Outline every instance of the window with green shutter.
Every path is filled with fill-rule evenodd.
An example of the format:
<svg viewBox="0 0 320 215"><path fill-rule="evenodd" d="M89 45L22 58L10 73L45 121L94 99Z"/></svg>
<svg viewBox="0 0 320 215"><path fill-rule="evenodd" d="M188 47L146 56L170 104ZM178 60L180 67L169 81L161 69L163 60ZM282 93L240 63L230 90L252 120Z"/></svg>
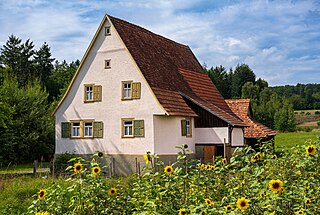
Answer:
<svg viewBox="0 0 320 215"><path fill-rule="evenodd" d="M103 138L103 122L101 121L95 121L97 122L93 122L93 137L96 138Z"/></svg>
<svg viewBox="0 0 320 215"><path fill-rule="evenodd" d="M101 85L89 84L84 84L84 101L85 103L100 102L102 101L102 87Z"/></svg>
<svg viewBox="0 0 320 215"><path fill-rule="evenodd" d="M182 136L187 136L186 133L186 120L181 120L181 132Z"/></svg>
<svg viewBox="0 0 320 215"><path fill-rule="evenodd" d="M102 101L102 86L100 85L94 85L93 88L93 99L95 102L99 102Z"/></svg>
<svg viewBox="0 0 320 215"><path fill-rule="evenodd" d="M71 123L67 122L62 122L61 125L61 137L64 138L70 138L71 134Z"/></svg>
<svg viewBox="0 0 320 215"><path fill-rule="evenodd" d="M144 120L134 120L134 136L137 137L143 137L144 135Z"/></svg>
<svg viewBox="0 0 320 215"><path fill-rule="evenodd" d="M141 89L141 83L139 82L133 82L132 85L132 98L135 99L140 99Z"/></svg>

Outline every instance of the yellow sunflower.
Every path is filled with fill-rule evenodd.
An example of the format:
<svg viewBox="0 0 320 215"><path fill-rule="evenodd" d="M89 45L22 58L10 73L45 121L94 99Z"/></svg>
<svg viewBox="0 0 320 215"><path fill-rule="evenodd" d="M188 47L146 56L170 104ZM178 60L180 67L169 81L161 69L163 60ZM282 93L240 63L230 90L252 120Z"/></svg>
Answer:
<svg viewBox="0 0 320 215"><path fill-rule="evenodd" d="M211 171L214 171L215 170L215 166L211 166Z"/></svg>
<svg viewBox="0 0 320 215"><path fill-rule="evenodd" d="M174 170L172 166L166 166L164 169L164 171L167 175L172 174Z"/></svg>
<svg viewBox="0 0 320 215"><path fill-rule="evenodd" d="M265 196L265 192L260 192L260 198L264 198Z"/></svg>
<svg viewBox="0 0 320 215"><path fill-rule="evenodd" d="M273 155L272 158L273 159L275 159L273 160L277 159L277 155Z"/></svg>
<svg viewBox="0 0 320 215"><path fill-rule="evenodd" d="M225 158L223 158L222 161L223 166L227 165L227 159Z"/></svg>
<svg viewBox="0 0 320 215"><path fill-rule="evenodd" d="M249 200L244 197L243 197L237 200L237 207L241 210L246 210L249 206Z"/></svg>
<svg viewBox="0 0 320 215"><path fill-rule="evenodd" d="M149 156L146 154L143 156L146 163L147 166L149 162Z"/></svg>
<svg viewBox="0 0 320 215"><path fill-rule="evenodd" d="M40 191L38 193L38 198L39 200L43 200L45 197L47 193L48 192L44 189L40 189Z"/></svg>
<svg viewBox="0 0 320 215"><path fill-rule="evenodd" d="M182 207L179 211L178 215L186 215L187 214L187 210L183 208Z"/></svg>
<svg viewBox="0 0 320 215"><path fill-rule="evenodd" d="M37 212L36 215L49 215L49 212Z"/></svg>
<svg viewBox="0 0 320 215"><path fill-rule="evenodd" d="M100 173L101 171L100 167L98 166L94 166L92 169L92 173L94 176Z"/></svg>
<svg viewBox="0 0 320 215"><path fill-rule="evenodd" d="M297 211L296 210L296 214L303 214L303 210L301 209Z"/></svg>
<svg viewBox="0 0 320 215"><path fill-rule="evenodd" d="M233 209L231 205L229 205L225 206L226 213L227 212L233 211L231 210Z"/></svg>
<svg viewBox="0 0 320 215"><path fill-rule="evenodd" d="M316 147L313 145L309 145L311 146L306 147L306 151L307 155L315 155L316 151Z"/></svg>
<svg viewBox="0 0 320 215"><path fill-rule="evenodd" d="M274 192L278 192L282 191L283 183L281 180L271 180L269 183L269 189Z"/></svg>
<svg viewBox="0 0 320 215"><path fill-rule="evenodd" d="M212 206L212 202L208 197L207 199L206 197L205 202L208 206Z"/></svg>
<svg viewBox="0 0 320 215"><path fill-rule="evenodd" d="M73 168L74 166L74 171L75 173L79 173L82 172L83 168L84 168L82 164L81 163L78 163L74 164Z"/></svg>
<svg viewBox="0 0 320 215"><path fill-rule="evenodd" d="M205 166L205 164L201 164L200 169L203 170L204 170Z"/></svg>
<svg viewBox="0 0 320 215"><path fill-rule="evenodd" d="M207 164L206 166L206 170L209 171L211 168L210 164Z"/></svg>
<svg viewBox="0 0 320 215"><path fill-rule="evenodd" d="M110 188L108 192L108 193L110 196L114 196L116 194L117 190L116 188Z"/></svg>
<svg viewBox="0 0 320 215"><path fill-rule="evenodd" d="M306 203L305 201L306 205L310 205L311 203L311 199L309 198L307 198Z"/></svg>

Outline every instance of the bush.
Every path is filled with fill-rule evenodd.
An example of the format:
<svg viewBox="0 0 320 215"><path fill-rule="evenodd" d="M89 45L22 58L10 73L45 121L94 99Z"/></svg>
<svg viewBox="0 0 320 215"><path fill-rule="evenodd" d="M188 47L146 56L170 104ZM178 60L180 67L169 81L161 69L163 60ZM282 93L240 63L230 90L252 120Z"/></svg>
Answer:
<svg viewBox="0 0 320 215"><path fill-rule="evenodd" d="M311 115L311 113L309 112L307 112L306 115Z"/></svg>
<svg viewBox="0 0 320 215"><path fill-rule="evenodd" d="M317 125L320 126L320 121L319 122L318 120Z"/></svg>
<svg viewBox="0 0 320 215"><path fill-rule="evenodd" d="M320 115L320 111L315 111L315 115Z"/></svg>
<svg viewBox="0 0 320 215"><path fill-rule="evenodd" d="M66 168L69 166L69 160L77 156L73 153L72 153L67 152L62 154L56 155L57 157L55 159L54 166L54 170L55 174L58 174L65 173ZM51 173L52 171L53 165L51 165L50 170L51 168Z"/></svg>
<svg viewBox="0 0 320 215"><path fill-rule="evenodd" d="M305 126L297 126L296 129L296 131L305 132L310 132L313 130L309 127Z"/></svg>
<svg viewBox="0 0 320 215"><path fill-rule="evenodd" d="M216 158L214 163L202 164L198 160L195 167L193 160L189 160L188 156L190 152L182 145L176 162L169 166L165 166L163 162L153 162L157 156L149 154L145 155L147 165L144 169L144 174L140 176L134 174L127 183L121 183L121 179L116 180L101 176L100 170L105 169L97 163L98 158L95 154L89 162L81 158L76 158L71 161L75 164L67 167L72 174L67 180L72 184L66 189L56 184L40 191L37 198L29 208L29 214L46 211L52 214L131 214L135 215L142 214L230 214L268 214L272 213L283 214L320 214L320 195L319 190L320 180L318 176L320 172L320 158L316 148L320 147L320 141L307 141L304 147L295 147L292 153L282 152L279 157L271 153L267 148L258 153L249 147L237 148L229 163L225 158ZM160 169L159 173L155 169Z"/></svg>

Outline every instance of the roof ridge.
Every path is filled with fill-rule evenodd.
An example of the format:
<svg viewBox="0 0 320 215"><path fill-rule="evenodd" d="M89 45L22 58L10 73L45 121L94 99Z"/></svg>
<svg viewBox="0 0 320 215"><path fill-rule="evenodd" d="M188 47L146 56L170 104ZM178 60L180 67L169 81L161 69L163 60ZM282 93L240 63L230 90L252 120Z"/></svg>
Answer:
<svg viewBox="0 0 320 215"><path fill-rule="evenodd" d="M131 28L137 28L147 34L158 37L158 38L166 41L169 42L176 44L185 48L189 49L189 46L181 43L179 43L173 40L156 33L153 32L145 28L140 26L127 21L113 16L108 14L106 15L111 18L121 22Z"/></svg>

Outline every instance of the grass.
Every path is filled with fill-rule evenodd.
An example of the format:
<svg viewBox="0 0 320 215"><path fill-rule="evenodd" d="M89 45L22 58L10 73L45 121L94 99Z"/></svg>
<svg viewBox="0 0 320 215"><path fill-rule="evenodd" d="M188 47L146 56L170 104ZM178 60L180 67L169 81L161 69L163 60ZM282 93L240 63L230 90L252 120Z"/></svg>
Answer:
<svg viewBox="0 0 320 215"><path fill-rule="evenodd" d="M298 112L299 113L303 112L307 113L308 112L313 113L317 111L320 111L320 110L297 110L293 112Z"/></svg>
<svg viewBox="0 0 320 215"><path fill-rule="evenodd" d="M0 174L12 174L26 172L32 172L33 170L33 163L29 163L25 164L18 164L20 165L13 164L15 165L0 166ZM49 168L50 163L48 162L37 163L37 170L41 169L42 168Z"/></svg>
<svg viewBox="0 0 320 215"><path fill-rule="evenodd" d="M304 145L306 140L311 139L315 140L317 137L318 135L320 138L320 131L316 131L318 132L298 132L284 133L280 133L276 135L275 140L275 150L278 151L285 150L289 150L294 146Z"/></svg>
<svg viewBox="0 0 320 215"><path fill-rule="evenodd" d="M22 177L11 178L5 177L0 178L0 214L21 214L25 213L32 202L35 199L34 196L39 190L39 189L49 187L53 182L58 183L62 186L67 187L68 184L61 178L45 178L47 179L37 177L29 176L20 176Z"/></svg>

